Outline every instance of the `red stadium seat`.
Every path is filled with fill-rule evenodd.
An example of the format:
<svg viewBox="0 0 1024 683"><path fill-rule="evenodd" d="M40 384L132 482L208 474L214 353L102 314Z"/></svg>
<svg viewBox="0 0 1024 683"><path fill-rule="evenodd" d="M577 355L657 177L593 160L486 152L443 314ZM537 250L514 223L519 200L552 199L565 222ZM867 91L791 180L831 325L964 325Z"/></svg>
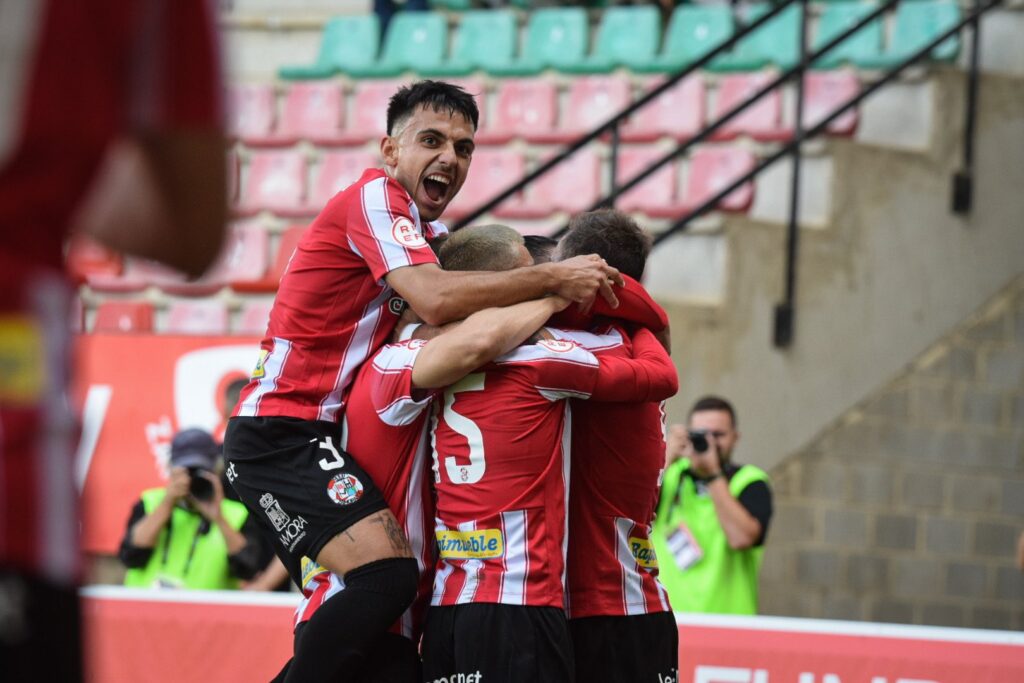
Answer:
<svg viewBox="0 0 1024 683"><path fill-rule="evenodd" d="M269 319L269 315L273 305L273 300L267 299L246 300L242 305L238 323L235 334L261 336L265 334Z"/></svg>
<svg viewBox="0 0 1024 683"><path fill-rule="evenodd" d="M244 184L240 203L236 211L241 215L251 215L261 210L268 210L286 216L304 215L308 213L305 200L307 164L305 158L301 153L290 150L253 152L249 161L248 174Z"/></svg>
<svg viewBox="0 0 1024 683"><path fill-rule="evenodd" d="M361 149L324 152L320 165L315 175L310 198L310 208L315 212L319 212L334 195L358 179L366 168L380 167L382 163L379 154Z"/></svg>
<svg viewBox="0 0 1024 683"><path fill-rule="evenodd" d="M105 301L98 306L93 326L93 332L126 332L145 333L152 332L154 313L152 303L137 301Z"/></svg>
<svg viewBox="0 0 1024 683"><path fill-rule="evenodd" d="M581 149L533 183L527 188L525 201L520 205L502 210L504 215L517 218L542 218L555 211L579 212L587 209L600 198L600 160L592 149Z"/></svg>
<svg viewBox="0 0 1024 683"><path fill-rule="evenodd" d="M214 300L202 300L200 301L174 301L168 306L167 323L164 331L169 334L208 334L213 335L226 334L228 329L228 311L225 302Z"/></svg>
<svg viewBox="0 0 1024 683"><path fill-rule="evenodd" d="M162 278L155 283L164 291L170 294L182 296L207 296L213 294L230 282L237 281L255 281L260 279L266 274L268 258L268 234L257 219L236 224L230 228L225 243L217 260L201 278L190 282L181 277L170 279Z"/></svg>
<svg viewBox="0 0 1024 683"><path fill-rule="evenodd" d="M687 181L684 202L686 211L695 208L737 179L755 167L755 157L750 151L732 147L706 147L695 152L691 159ZM742 212L749 208L753 200L754 188L752 182L746 182L718 203L717 208L724 211Z"/></svg>
<svg viewBox="0 0 1024 683"><path fill-rule="evenodd" d="M69 273L76 283L85 282L90 276L98 276L119 277L123 271L123 261L121 255L107 248L95 241L87 237L78 235L72 238L68 245L66 259L66 266Z"/></svg>
<svg viewBox="0 0 1024 683"><path fill-rule="evenodd" d="M345 108L345 99L340 87L335 82L300 82L290 86L284 98L282 113L277 129L273 134L265 138L248 138L247 143L254 145L290 145L304 139L320 144L334 144L342 137Z"/></svg>
<svg viewBox="0 0 1024 683"><path fill-rule="evenodd" d="M781 125L781 92L777 89L766 95L720 128L713 134L712 139L721 140L728 140L744 134L760 140L777 140L785 137L786 133ZM744 101L774 78L772 73L734 74L723 77L719 83L713 120L718 120L723 115Z"/></svg>
<svg viewBox="0 0 1024 683"><path fill-rule="evenodd" d="M98 273L88 275L87 282L90 288L99 292L114 293L131 293L140 292L150 286L161 286L168 283L180 282L184 281L184 276L179 272L155 262L141 259L130 258L125 260L125 268L119 276Z"/></svg>
<svg viewBox="0 0 1024 683"><path fill-rule="evenodd" d="M570 86L567 104L556 130L539 130L526 132L525 137L530 141L568 143L577 137L592 130L632 103L632 94L628 79L615 76L588 76L574 79Z"/></svg>
<svg viewBox="0 0 1024 683"><path fill-rule="evenodd" d="M674 160L659 169L636 187L620 196L616 203L616 207L624 211L639 211L651 216L670 216L680 212L681 204L677 199L677 184L676 161ZM622 183L631 179L665 154L666 150L649 147L626 148L620 149L616 171L617 175L617 182Z"/></svg>
<svg viewBox="0 0 1024 683"><path fill-rule="evenodd" d="M496 107L493 117L480 127L476 140L479 144L502 144L515 137L526 137L542 132L552 132L556 125L558 94L555 83L539 79L510 79L502 82L498 89Z"/></svg>
<svg viewBox="0 0 1024 683"><path fill-rule="evenodd" d="M521 178L525 172L525 161L522 153L509 149L480 147L474 152L471 171L459 193L446 210L443 218L450 220L461 218L495 196ZM513 208L519 203L515 198L502 204L494 213L502 215L506 207Z"/></svg>
<svg viewBox="0 0 1024 683"><path fill-rule="evenodd" d="M825 71L823 72L808 72L805 79L805 91L804 114L805 128L811 127L822 120L839 106L856 96L861 89L855 71ZM854 108L841 115L825 128L829 134L850 136L854 133L858 124L858 111Z"/></svg>
<svg viewBox="0 0 1024 683"><path fill-rule="evenodd" d="M270 137L274 129L276 114L275 96L273 86L269 84L231 85L228 90L229 131L231 135L244 141L265 139Z"/></svg>
<svg viewBox="0 0 1024 683"><path fill-rule="evenodd" d="M622 129L622 140L629 142L649 142L663 136L670 136L678 140L690 139L704 126L706 110L705 103L705 88L703 79L696 74L679 82L656 99L637 111ZM665 80L659 78L648 83L644 90L651 90Z"/></svg>
<svg viewBox="0 0 1024 683"><path fill-rule="evenodd" d="M276 248L274 260L270 268L261 279L250 281L235 281L231 282L232 289L238 292L255 293L276 291L281 277L285 270L297 244L306 227L305 225L291 225L283 232Z"/></svg>
<svg viewBox="0 0 1024 683"><path fill-rule="evenodd" d="M388 80L390 81L362 81L358 83L354 95L351 115L347 120L346 127L336 142L343 145L360 145L370 141L377 141L386 134L386 115L388 102L395 92L405 81Z"/></svg>
<svg viewBox="0 0 1024 683"><path fill-rule="evenodd" d="M487 106L486 85L481 79L471 78L445 78L444 81L461 87L474 97L478 108L479 117L477 127L478 130L484 127L487 122Z"/></svg>

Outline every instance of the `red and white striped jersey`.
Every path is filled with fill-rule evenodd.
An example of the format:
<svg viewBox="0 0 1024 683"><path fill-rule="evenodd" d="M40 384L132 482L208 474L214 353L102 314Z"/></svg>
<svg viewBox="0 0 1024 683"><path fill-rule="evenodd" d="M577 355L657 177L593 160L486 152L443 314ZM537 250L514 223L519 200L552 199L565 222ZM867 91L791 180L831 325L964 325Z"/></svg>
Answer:
<svg viewBox="0 0 1024 683"><path fill-rule="evenodd" d="M570 618L637 615L671 610L666 592L658 580L658 563L649 536L665 461L664 418L663 401L630 402L573 401L572 462L570 483L567 605ZM562 330L561 334L591 351L602 361L610 356L627 357L632 354L631 341L619 328L611 327L599 335ZM668 354L648 339L646 352Z"/></svg>
<svg viewBox="0 0 1024 683"><path fill-rule="evenodd" d="M384 278L393 269L438 261L426 241L448 231L441 223L421 224L417 207L402 186L379 169L367 169L358 181L336 195L303 234L281 281L257 364L234 412L238 416L285 416L310 420L338 421L344 409L347 390L359 366L388 340L400 313L399 299Z"/></svg>
<svg viewBox="0 0 1024 683"><path fill-rule="evenodd" d="M434 392L415 392L412 383L412 368L419 351L427 343L421 339L383 346L357 373L348 398L343 423L343 446L380 489L389 507L405 531L420 569L420 582L416 600L391 630L418 643L431 593L436 557L433 539L434 509L430 478L430 464L427 419ZM304 593L309 590L296 612L297 624L309 618L320 604L344 586L338 577L316 576L304 571Z"/></svg>
<svg viewBox="0 0 1024 683"><path fill-rule="evenodd" d="M121 137L187 128L213 130L221 124L221 85L212 6L205 0L95 0L86 3L61 0L21 0L0 5L0 334L3 338L3 371L0 375L0 566L17 567L65 583L75 580L79 571L77 495L73 481L73 420L66 408L68 321L68 289L62 273L62 248L73 213L86 194L110 144Z"/></svg>

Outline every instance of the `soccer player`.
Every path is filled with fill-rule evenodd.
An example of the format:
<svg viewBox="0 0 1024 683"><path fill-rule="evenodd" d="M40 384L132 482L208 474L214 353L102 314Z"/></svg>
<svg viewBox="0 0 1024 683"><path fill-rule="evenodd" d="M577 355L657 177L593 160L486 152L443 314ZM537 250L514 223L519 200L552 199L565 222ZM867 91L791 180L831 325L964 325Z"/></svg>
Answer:
<svg viewBox="0 0 1024 683"><path fill-rule="evenodd" d="M568 609L578 680L613 683L624 681L656 682L677 680L678 632L665 590L658 581L658 563L649 537L665 462L664 417L662 402L650 401L608 403L573 401L571 488L569 506ZM615 210L600 210L575 216L556 250L558 259L596 250L634 281L641 279L651 241L631 217ZM601 336L562 332L604 361L609 356L629 356L630 341L621 327L599 321L595 329ZM646 302L654 317L666 315L649 297ZM639 308L641 300L637 295L630 306ZM609 335L622 341L609 343Z"/></svg>
<svg viewBox="0 0 1024 683"><path fill-rule="evenodd" d="M573 663L564 607L565 506L569 428L567 397L630 400L666 398L677 390L676 373L666 353L650 333L642 329L634 341L635 361L612 358L600 365L594 356L570 341L542 339L535 344L520 346L447 388L434 415L432 429L437 512L438 568L423 640L424 680L476 680L501 682L573 680ZM494 266L495 247L472 248L475 235L468 229L451 236L440 252L444 268L480 269Z"/></svg>
<svg viewBox="0 0 1024 683"><path fill-rule="evenodd" d="M297 584L301 581L299 560L306 556L343 578L347 588L318 609L305 628L285 681L326 679L359 668L366 646L403 613L415 596L418 573L413 553L379 490L351 456L341 451L339 422L345 411L345 397L357 368L391 335L404 299L425 321L437 324L464 317L487 306L507 305L553 293L587 305L599 293L614 301L610 283L621 281L615 271L593 256L503 273L454 273L441 271L426 241L446 232L436 221L463 184L471 162L478 114L474 99L462 89L445 83L422 81L399 89L388 104L387 135L380 143L384 169L367 169L359 180L335 196L304 233L281 281L257 365L228 426L224 444L231 482L248 508L274 530L277 551Z"/></svg>
<svg viewBox="0 0 1024 683"><path fill-rule="evenodd" d="M0 340L0 599L0 676L5 680L80 680L81 670L77 584L81 571L78 543L77 493L73 481L74 420L67 408L70 288L62 271L62 247L73 228L89 233L113 248L158 260L197 276L213 261L223 239L225 212L224 142L220 124L221 87L212 14L205 0L95 0L91 2L37 0L0 2Z"/></svg>

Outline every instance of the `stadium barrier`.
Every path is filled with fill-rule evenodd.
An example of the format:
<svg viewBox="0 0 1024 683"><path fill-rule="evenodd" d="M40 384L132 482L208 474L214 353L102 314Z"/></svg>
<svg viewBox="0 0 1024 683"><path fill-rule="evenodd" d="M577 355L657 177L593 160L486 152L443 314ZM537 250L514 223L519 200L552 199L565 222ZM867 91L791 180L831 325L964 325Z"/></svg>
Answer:
<svg viewBox="0 0 1024 683"><path fill-rule="evenodd" d="M677 683L1015 683L1024 682L1024 634L1013 632L787 618L680 614L676 616L680 635L680 667ZM271 679L291 654L290 622L299 595L214 591L153 591L103 586L82 589L87 664L90 681L151 681L211 680L226 683Z"/></svg>

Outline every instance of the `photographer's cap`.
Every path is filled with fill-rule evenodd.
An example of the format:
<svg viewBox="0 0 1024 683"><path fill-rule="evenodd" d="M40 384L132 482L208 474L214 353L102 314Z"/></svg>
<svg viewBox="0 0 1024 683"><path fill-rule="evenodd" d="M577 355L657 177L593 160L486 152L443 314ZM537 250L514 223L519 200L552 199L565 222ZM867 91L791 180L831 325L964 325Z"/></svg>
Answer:
<svg viewBox="0 0 1024 683"><path fill-rule="evenodd" d="M197 467L211 471L215 470L220 453L220 449L208 432L197 428L181 430L173 438L171 445L170 465L174 467Z"/></svg>

